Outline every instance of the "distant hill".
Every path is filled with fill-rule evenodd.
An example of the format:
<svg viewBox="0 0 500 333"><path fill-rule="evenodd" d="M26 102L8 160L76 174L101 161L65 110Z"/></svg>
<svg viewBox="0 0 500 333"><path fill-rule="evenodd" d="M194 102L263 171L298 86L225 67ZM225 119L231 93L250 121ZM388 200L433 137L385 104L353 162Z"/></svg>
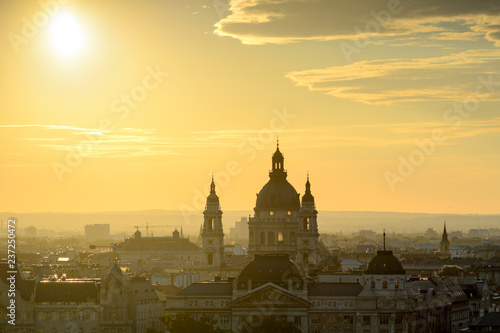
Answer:
<svg viewBox="0 0 500 333"><path fill-rule="evenodd" d="M85 224L106 223L111 224L111 234L122 233L132 234L135 230L134 226L138 226L145 236L146 232L145 224L149 225L148 235L164 236L169 235L177 227L180 231L181 225L185 235L198 236L199 228L203 221L202 212L194 212L186 214L176 210L146 210L144 211L79 213L58 213L54 212L38 213L26 213L4 212L0 213L0 217L4 222L4 229L9 217L16 217L18 221L18 228L22 229L32 225L40 229L76 232L83 233ZM320 233L332 233L341 231L348 233L362 229L369 229L380 231L385 228L389 232L422 232L431 228L441 233L444 219L447 221L448 231L460 230L466 232L472 228L500 228L500 215L448 214L407 213L395 212L339 211L320 211L318 217ZM223 218L224 229L227 235L236 221L253 213L252 211L224 211Z"/></svg>

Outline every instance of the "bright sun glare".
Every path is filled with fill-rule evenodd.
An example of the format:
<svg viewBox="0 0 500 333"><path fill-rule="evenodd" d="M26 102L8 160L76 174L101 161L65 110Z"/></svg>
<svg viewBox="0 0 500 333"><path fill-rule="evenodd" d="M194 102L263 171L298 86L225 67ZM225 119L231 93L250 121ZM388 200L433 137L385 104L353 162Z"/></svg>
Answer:
<svg viewBox="0 0 500 333"><path fill-rule="evenodd" d="M76 18L71 13L63 12L54 17L50 27L50 38L55 51L60 55L66 57L73 57L82 51L85 43L85 37L81 26Z"/></svg>

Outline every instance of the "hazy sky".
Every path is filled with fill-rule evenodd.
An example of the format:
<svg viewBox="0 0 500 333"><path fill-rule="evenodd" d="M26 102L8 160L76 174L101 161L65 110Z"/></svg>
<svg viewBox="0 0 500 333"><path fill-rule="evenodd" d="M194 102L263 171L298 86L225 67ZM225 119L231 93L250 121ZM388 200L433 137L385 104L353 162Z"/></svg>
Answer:
<svg viewBox="0 0 500 333"><path fill-rule="evenodd" d="M265 0L213 1L191 0L173 1L113 0L25 1L9 0L0 2L0 203L0 211L29 212L59 211L74 212L155 209L201 211L213 171L223 210L249 210L255 206L255 195L266 182L278 135L290 181L301 194L309 171L318 210L361 210L448 213L499 213L500 163L500 2L496 0L387 1L383 0L338 1L334 0Z"/></svg>

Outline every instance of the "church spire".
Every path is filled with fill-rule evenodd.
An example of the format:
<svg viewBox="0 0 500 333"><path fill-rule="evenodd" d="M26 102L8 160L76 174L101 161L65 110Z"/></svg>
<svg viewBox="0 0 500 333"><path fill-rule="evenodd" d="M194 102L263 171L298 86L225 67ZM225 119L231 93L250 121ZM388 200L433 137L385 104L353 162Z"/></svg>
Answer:
<svg viewBox="0 0 500 333"><path fill-rule="evenodd" d="M219 199L216 193L215 188L214 176L212 174L212 180L210 186L210 193L208 197L207 198L207 204L212 203L219 203Z"/></svg>
<svg viewBox="0 0 500 333"><path fill-rule="evenodd" d="M446 228L446 221L444 221L444 227L442 237L441 243L446 242L450 243L449 242Z"/></svg>
<svg viewBox="0 0 500 333"><path fill-rule="evenodd" d="M309 179L309 172L307 172L307 180L305 186L305 193L302 197L302 202L313 202L314 204L314 197L311 192L311 185Z"/></svg>

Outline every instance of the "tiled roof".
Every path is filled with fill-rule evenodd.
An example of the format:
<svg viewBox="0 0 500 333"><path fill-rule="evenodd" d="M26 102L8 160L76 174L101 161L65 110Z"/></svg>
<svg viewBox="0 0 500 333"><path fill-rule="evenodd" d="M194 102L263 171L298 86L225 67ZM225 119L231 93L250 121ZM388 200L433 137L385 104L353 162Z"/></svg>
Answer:
<svg viewBox="0 0 500 333"><path fill-rule="evenodd" d="M190 285L186 288L177 294L177 296L232 296L232 284L228 282L207 282L205 283L194 283Z"/></svg>
<svg viewBox="0 0 500 333"><path fill-rule="evenodd" d="M46 302L53 303L68 302L85 303L87 302L99 304L99 287L97 283L92 281L54 281L56 282L48 281L42 281L37 284L36 288L35 303Z"/></svg>
<svg viewBox="0 0 500 333"><path fill-rule="evenodd" d="M320 282L314 282L308 284L308 295L311 296L358 296L363 289L362 285L358 283L342 283Z"/></svg>

